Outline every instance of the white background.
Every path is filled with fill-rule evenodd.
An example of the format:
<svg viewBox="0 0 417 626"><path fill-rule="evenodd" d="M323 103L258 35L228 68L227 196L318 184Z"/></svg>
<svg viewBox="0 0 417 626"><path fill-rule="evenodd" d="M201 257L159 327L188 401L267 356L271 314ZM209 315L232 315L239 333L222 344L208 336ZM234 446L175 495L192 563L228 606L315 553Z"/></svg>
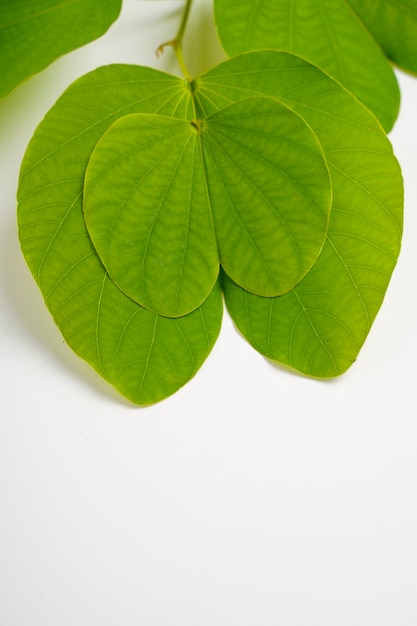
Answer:
<svg viewBox="0 0 417 626"><path fill-rule="evenodd" d="M406 190L405 229L402 254L382 308L357 362L342 378L324 383L283 371L264 360L239 336L226 314L217 346L197 376L174 396L151 408L133 408L65 346L22 259L16 234L15 201L19 168L27 143L39 121L72 80L99 65L115 62L138 63L176 72L175 60L170 49L158 61L154 48L175 34L180 18L181 2L125 0L122 16L104 38L60 60L22 86L0 105L0 353L1 359L0 484L0 626L373 626L415 626L417 622L417 407L416 396L417 314L417 79L398 73L402 94L402 110L391 139L403 169ZM209 0L199 0L193 10L186 43L192 73L207 69L222 58L211 21Z"/></svg>

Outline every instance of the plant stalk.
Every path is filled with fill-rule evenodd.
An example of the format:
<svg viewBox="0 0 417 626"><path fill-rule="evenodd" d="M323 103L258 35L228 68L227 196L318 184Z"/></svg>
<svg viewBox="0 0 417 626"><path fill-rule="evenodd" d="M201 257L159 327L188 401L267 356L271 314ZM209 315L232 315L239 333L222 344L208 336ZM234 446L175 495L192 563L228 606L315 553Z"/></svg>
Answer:
<svg viewBox="0 0 417 626"><path fill-rule="evenodd" d="M192 0L186 0L185 8L183 13L181 22L176 36L172 39L160 45L157 50L158 57L163 51L165 47L170 46L174 49L177 60L184 77L189 83L193 80L186 66L183 55L183 48L182 43L188 19L192 2Z"/></svg>

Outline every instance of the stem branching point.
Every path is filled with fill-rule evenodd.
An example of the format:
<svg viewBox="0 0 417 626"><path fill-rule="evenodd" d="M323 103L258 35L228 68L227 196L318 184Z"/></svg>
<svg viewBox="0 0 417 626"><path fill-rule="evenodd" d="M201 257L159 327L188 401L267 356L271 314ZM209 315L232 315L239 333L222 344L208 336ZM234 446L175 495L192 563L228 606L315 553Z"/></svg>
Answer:
<svg viewBox="0 0 417 626"><path fill-rule="evenodd" d="M158 57L168 45L173 48L179 65L184 77L189 83L193 80L186 66L183 55L183 48L182 43L190 11L192 0L186 0L186 2L180 25L176 36L172 39L160 45L157 49L156 53Z"/></svg>

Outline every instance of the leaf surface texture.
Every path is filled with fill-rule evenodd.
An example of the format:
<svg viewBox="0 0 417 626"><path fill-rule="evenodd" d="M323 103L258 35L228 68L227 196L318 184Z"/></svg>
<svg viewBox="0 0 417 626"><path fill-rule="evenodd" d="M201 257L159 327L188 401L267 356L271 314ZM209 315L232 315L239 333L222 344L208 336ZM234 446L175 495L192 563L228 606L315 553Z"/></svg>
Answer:
<svg viewBox="0 0 417 626"><path fill-rule="evenodd" d="M387 132L391 129L398 114L400 97L399 90L395 76L384 54L348 4L342 0L260 0L215 0L215 15L220 39L226 52L230 55L257 49L276 49L294 53L310 61L338 80L372 110Z"/></svg>
<svg viewBox="0 0 417 626"><path fill-rule="evenodd" d="M325 378L343 373L356 358L382 302L400 250L403 194L401 173L390 144L377 119L341 85L311 63L286 52L268 51L247 52L223 63L188 85L185 81L145 67L118 65L98 69L72 84L40 124L28 148L22 165L18 196L19 235L24 255L50 310L70 346L124 395L137 404L151 404L173 393L194 375L209 353L220 330L222 311L219 264L227 307L240 331L261 354L311 375Z"/></svg>
<svg viewBox="0 0 417 626"><path fill-rule="evenodd" d="M400 67L417 75L417 0L347 0L390 59Z"/></svg>
<svg viewBox="0 0 417 626"><path fill-rule="evenodd" d="M87 226L97 251L113 279L127 295L147 308L163 315L177 317L191 312L203 302L213 287L219 272L219 261L199 143L196 131L190 122L159 115L137 114L121 118L110 127L96 146L89 163L86 175L84 209Z"/></svg>
<svg viewBox="0 0 417 626"><path fill-rule="evenodd" d="M121 7L121 0L61 0L5 0L0 3L0 98L5 96L24 80L45 68L59 57L100 37L118 17Z"/></svg>
<svg viewBox="0 0 417 626"><path fill-rule="evenodd" d="M155 115L134 115L123 117L113 124L98 143L90 159L86 174L84 208L88 228L96 249L109 273L122 290L140 304L160 314L177 317L192 311L207 297L219 273L219 261L241 286L260 295L277 295L286 292L302 279L317 258L324 243L331 203L330 181L320 144L310 129L300 117L274 99L258 97L235 103L205 119L191 122Z"/></svg>
<svg viewBox="0 0 417 626"><path fill-rule="evenodd" d="M97 142L113 122L121 116L139 112L154 112L185 119L189 110L188 97L180 80L157 71L133 66L109 66L95 71L78 80L64 93L39 126L28 148L22 165L18 196L19 236L26 260L44 296L46 303L68 344L118 390L133 402L142 405L154 403L172 394L194 375L209 353L217 337L221 325L222 307L219 284L215 284L204 304L189 315L176 319L164 318L139 306L116 287L98 257L87 231L82 204L84 177L89 158Z"/></svg>
<svg viewBox="0 0 417 626"><path fill-rule="evenodd" d="M257 350L270 358L313 376L326 377L338 375L345 371L356 358L382 302L399 253L402 233L403 187L400 168L393 154L391 145L374 117L338 84L315 67L292 55L271 51L260 51L241 55L215 68L197 81L195 90L198 104L207 114L233 100L244 99L249 94L260 93L275 96L301 115L315 132L325 153L332 181L333 201L326 243L313 268L295 288L281 297L267 298L256 296L239 287L226 275L223 282L227 306L238 328Z"/></svg>

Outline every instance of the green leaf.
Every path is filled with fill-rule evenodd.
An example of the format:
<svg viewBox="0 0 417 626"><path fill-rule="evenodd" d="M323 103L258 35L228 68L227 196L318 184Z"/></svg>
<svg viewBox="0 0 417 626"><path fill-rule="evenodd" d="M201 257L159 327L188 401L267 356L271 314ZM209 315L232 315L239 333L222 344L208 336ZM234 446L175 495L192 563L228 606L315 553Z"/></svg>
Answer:
<svg viewBox="0 0 417 626"><path fill-rule="evenodd" d="M375 118L354 98L336 82L315 67L292 55L273 51L260 51L245 54L225 62L196 81L194 88L198 110L209 114L233 101L241 100L256 93L277 97L302 116L316 133L326 157L332 181L333 201L326 244L313 268L295 288L283 296L275 298L264 298L247 293L224 276L224 288L227 306L238 328L256 349L270 358L314 376L325 377L342 374L356 358L382 302L399 253L402 227L403 189L400 170L389 142Z"/></svg>
<svg viewBox="0 0 417 626"><path fill-rule="evenodd" d="M400 67L417 75L417 0L348 0L349 3L390 59Z"/></svg>
<svg viewBox="0 0 417 626"><path fill-rule="evenodd" d="M205 119L202 126L202 140L208 187L222 266L241 286L254 293L267 296L285 293L301 280L315 261L324 243L331 203L330 179L321 147L316 137L302 119L287 107L274 99L253 97L227 106Z"/></svg>
<svg viewBox="0 0 417 626"><path fill-rule="evenodd" d="M7 0L1 2L0 11L0 98L5 96L24 80L45 68L57 58L101 36L118 17L121 7L121 0L59 0L35 0Z"/></svg>
<svg viewBox="0 0 417 626"><path fill-rule="evenodd" d="M391 129L398 114L400 95L395 76L385 56L356 15L343 0L282 0L278 2L274 0L215 0L215 16L220 39L227 53L231 55L250 50L271 48L295 53L315 64L338 80L372 110L387 131Z"/></svg>
<svg viewBox="0 0 417 626"><path fill-rule="evenodd" d="M93 247L85 224L82 205L84 177L89 158L97 142L115 120L124 115L141 112L154 113L186 119L190 113L190 94L180 79L146 68L124 65L101 68L79 79L64 93L39 126L29 145L22 165L18 194L18 218L20 242L28 265L62 334L73 350L90 364L125 396L137 404L150 404L170 395L189 380L205 360L215 341L221 325L222 307L218 283L202 306L190 315L177 319L163 318L140 307L118 289L108 276Z"/></svg>
<svg viewBox="0 0 417 626"><path fill-rule="evenodd" d="M88 229L100 258L119 288L140 304L160 314L175 317L186 314L201 304L212 288L219 272L219 261L241 286L260 295L279 295L291 289L310 269L324 244L331 202L329 174L317 138L298 115L272 98L253 98L234 104L206 119L189 122L153 115L132 115L116 121L99 141L90 159L86 175L84 209Z"/></svg>
<svg viewBox="0 0 417 626"><path fill-rule="evenodd" d="M211 291L219 273L219 261L197 132L190 122L157 115L137 114L124 117L115 122L97 143L86 171L84 210L88 230L100 258L119 288L135 301L159 314L175 317L187 314L199 306Z"/></svg>
<svg viewBox="0 0 417 626"><path fill-rule="evenodd" d="M383 299L399 252L402 223L402 179L391 146L375 117L344 88L312 64L285 52L261 51L241 55L213 69L192 84L154 70L132 66L112 66L97 70L75 82L62 96L37 129L23 160L18 196L19 235L26 260L60 329L72 348L133 402L146 405L168 396L191 378L208 354L220 330L221 302L218 281L202 304L189 314L170 319L141 306L122 290L111 276L114 262L121 261L116 278L124 280L123 260L129 243L123 236L144 230L147 242L154 228L163 227L148 252L166 248L171 226L174 237L189 246L191 273L184 278L189 259L174 259L170 283L162 289L158 307L167 292L177 296L182 287L186 302L194 287L198 242L209 256L213 281L218 264L212 243L200 239L204 224L215 231L221 263L232 277L224 275L225 300L238 327L258 350L269 357L315 376L339 375L355 359ZM235 270L245 287L278 275L281 286L292 275L286 294L272 297L256 295L236 284ZM151 272L149 280L142 274L153 299L158 297L158 271ZM209 271L199 284L200 293L210 290ZM189 225L192 211L197 210L197 235ZM168 212L163 221L155 220L155 207ZM182 225L178 230L171 210L180 212ZM97 251L87 229L85 213L97 245ZM126 261L128 289L133 265ZM331 188L333 192L331 213L328 219ZM240 249L246 230L250 235ZM109 273L101 260L112 265ZM151 174L161 168L160 178ZM117 244L111 249L113 234Z"/></svg>

